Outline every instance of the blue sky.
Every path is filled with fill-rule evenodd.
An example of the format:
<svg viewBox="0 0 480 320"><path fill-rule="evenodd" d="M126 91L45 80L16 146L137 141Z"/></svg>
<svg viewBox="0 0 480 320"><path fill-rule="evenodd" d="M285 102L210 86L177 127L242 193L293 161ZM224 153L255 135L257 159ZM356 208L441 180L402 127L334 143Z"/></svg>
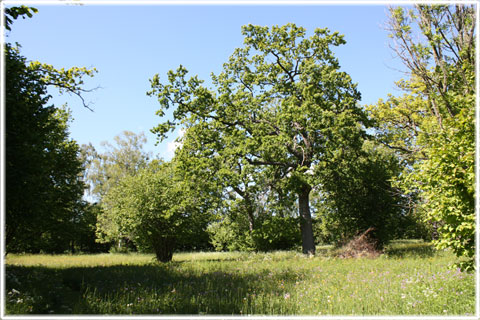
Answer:
<svg viewBox="0 0 480 320"><path fill-rule="evenodd" d="M219 73L223 64L237 47L242 47L241 26L250 23L263 26L282 25L291 22L304 27L311 33L316 28L327 28L345 35L347 44L334 50L344 71L349 73L362 94L362 104L374 103L380 98L385 98L388 93L398 93L393 82L400 79L402 66L389 47L388 33L383 27L387 19L387 7L383 5L270 5L258 6L236 5L112 5L35 5L39 11L32 19L16 20L5 41L21 43L21 53L29 59L49 63L59 68L76 66L95 67L99 72L93 79L86 82L85 88L102 87L84 97L92 103L93 112L83 108L78 98L65 95L50 100L57 105L68 103L74 119L70 126L71 137L81 144L91 143L101 151L100 141L113 141L113 137L125 130L145 133L148 139L147 150L168 160L172 155L172 141L179 133L173 133L170 139L155 147L156 138L149 130L163 120L154 114L159 107L155 98L146 96L146 92L150 89L149 81L157 72L163 80L168 70L175 69L181 64L208 83L210 72Z"/></svg>

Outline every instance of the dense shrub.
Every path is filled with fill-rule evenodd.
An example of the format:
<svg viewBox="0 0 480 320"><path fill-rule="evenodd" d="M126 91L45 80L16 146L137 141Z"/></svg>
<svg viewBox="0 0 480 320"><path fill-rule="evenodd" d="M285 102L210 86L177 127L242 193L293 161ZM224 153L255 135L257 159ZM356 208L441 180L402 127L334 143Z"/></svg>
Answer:
<svg viewBox="0 0 480 320"><path fill-rule="evenodd" d="M281 217L271 216L266 218L258 224L260 224L257 228L253 230L252 235L253 241L255 245L255 249L258 251L286 250L294 248L296 246L301 244L301 234L299 228L299 221L297 218L287 217Z"/></svg>
<svg viewBox="0 0 480 320"><path fill-rule="evenodd" d="M226 216L223 220L212 223L208 226L207 231L210 237L210 241L216 251L254 251L254 245L253 240L249 232L247 218L241 215L233 217L231 216Z"/></svg>
<svg viewBox="0 0 480 320"><path fill-rule="evenodd" d="M234 217L228 216L222 220L209 225L208 230L213 247L218 251L262 251L285 250L290 249L301 244L301 235L299 229L299 223L298 219L290 217L265 216L257 218L255 230L250 231L248 227L248 221L244 215L238 215Z"/></svg>
<svg viewBox="0 0 480 320"><path fill-rule="evenodd" d="M371 141L366 141L363 146L362 152L358 153L351 150L346 150L333 161L323 178L318 197L318 201L313 203L317 219L317 238L323 242L332 242L336 243L351 239L360 233L368 229L373 228L370 234L379 249L393 239L397 229L406 213L405 206L405 197L392 183L392 179L400 174L401 168L401 163L394 153L386 148Z"/></svg>

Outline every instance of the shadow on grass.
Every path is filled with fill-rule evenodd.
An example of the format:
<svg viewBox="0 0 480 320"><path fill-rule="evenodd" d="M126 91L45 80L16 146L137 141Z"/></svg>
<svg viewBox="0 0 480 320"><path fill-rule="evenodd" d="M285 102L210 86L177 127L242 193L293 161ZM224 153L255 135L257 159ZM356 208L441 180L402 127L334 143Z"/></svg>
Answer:
<svg viewBox="0 0 480 320"><path fill-rule="evenodd" d="M154 264L138 266L128 265L63 268L50 268L35 266L6 266L7 284L6 314L170 314L241 314L249 311L249 305L254 303L258 311L258 303L254 297L261 292L269 292L273 295L283 297L285 287L291 286L300 279L298 274L288 270L272 273L265 269L256 273L226 272L218 269L214 271L197 269L182 268L182 262L173 262L166 264ZM270 301L265 301L269 308L273 308Z"/></svg>

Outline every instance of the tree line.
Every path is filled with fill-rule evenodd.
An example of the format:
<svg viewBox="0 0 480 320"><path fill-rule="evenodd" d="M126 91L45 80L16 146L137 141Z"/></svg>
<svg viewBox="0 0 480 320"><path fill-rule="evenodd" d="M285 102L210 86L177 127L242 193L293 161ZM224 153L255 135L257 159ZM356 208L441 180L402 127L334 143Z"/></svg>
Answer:
<svg viewBox="0 0 480 320"><path fill-rule="evenodd" d="M367 106L360 105L361 94L334 54L334 48L346 43L343 36L326 28L314 30L313 35L295 24L267 27L248 25L242 27L244 46L234 51L219 74L211 76L212 87L206 87L198 76L190 76L183 65L165 76L153 75L149 95L158 99L160 107L156 114L164 120L152 129L160 142L176 129L184 130L174 157L170 162L156 158L144 151L145 135L127 132L117 136L113 145L106 142L101 152L90 145L81 147L68 136L68 109L48 106L47 87L52 86L77 94L83 103L83 77L92 76L97 71L83 68L59 69L37 62L28 63L18 47L6 43L6 247L8 252L40 252L131 250L154 252L159 261L170 261L175 250L242 250L265 251L300 247L303 253L313 255L317 243L342 244L368 229L371 242L380 250L393 238L432 238L439 248L451 248L459 258L459 267L473 268L475 235L475 7L466 5L416 5L410 9L399 7L389 8L388 25L393 49L406 67L408 77L396 83L403 93ZM6 29L19 16L31 16L34 8L18 7L6 9ZM93 202L81 200L86 189ZM167 109L173 109L173 118L165 119Z"/></svg>

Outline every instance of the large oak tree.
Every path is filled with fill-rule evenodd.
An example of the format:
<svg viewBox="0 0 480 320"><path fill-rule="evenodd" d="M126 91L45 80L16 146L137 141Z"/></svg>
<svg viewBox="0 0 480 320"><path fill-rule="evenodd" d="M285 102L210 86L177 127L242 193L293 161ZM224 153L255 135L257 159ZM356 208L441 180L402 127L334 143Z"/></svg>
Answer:
<svg viewBox="0 0 480 320"><path fill-rule="evenodd" d="M235 154L243 163L260 167L271 166L281 169L294 187L293 191L297 194L301 221L302 245L304 253L314 254L315 250L309 201L310 192L316 181L317 172L328 166L332 166L344 148L360 149L363 135L362 123L368 120L358 103L360 94L348 74L340 70L340 65L330 47L345 44L343 36L325 29L316 29L310 37L306 37L306 30L293 24L282 26L264 27L249 25L243 27L242 32L245 37L243 48L238 48L224 65L220 75L212 75L213 90L205 87L197 76L187 79L187 69L182 66L168 73L168 83L162 83L156 74L151 81L152 89L148 94L157 96L161 107L157 114L164 117L165 110L174 107L173 119L160 124L153 130L161 138L180 124L188 128L202 124L206 130L214 130L222 137L223 147L230 150L229 154Z"/></svg>

